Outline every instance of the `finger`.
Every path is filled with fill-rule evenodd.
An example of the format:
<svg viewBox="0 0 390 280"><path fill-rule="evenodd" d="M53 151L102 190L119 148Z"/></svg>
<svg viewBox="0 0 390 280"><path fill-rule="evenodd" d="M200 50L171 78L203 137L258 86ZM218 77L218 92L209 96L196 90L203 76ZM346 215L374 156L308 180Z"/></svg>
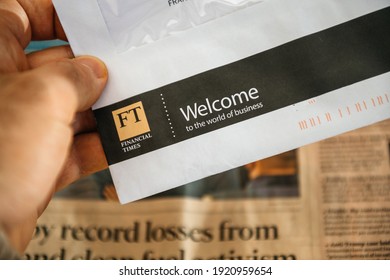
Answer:
<svg viewBox="0 0 390 280"><path fill-rule="evenodd" d="M60 22L60 20L56 12L55 11L54 17L53 36L55 39L59 39L64 41L68 41L64 30Z"/></svg>
<svg viewBox="0 0 390 280"><path fill-rule="evenodd" d="M108 166L107 162L100 139L97 133L90 133L86 134L83 134L76 136L68 159L64 167L63 172L58 179L57 184L57 191L65 186L66 186L80 178L97 172L106 169Z"/></svg>
<svg viewBox="0 0 390 280"><path fill-rule="evenodd" d="M65 41L66 37L57 15L55 11L51 0L42 0L38 1L24 0L18 0L19 3L23 8L29 19L31 27L33 40L40 40L61 39Z"/></svg>
<svg viewBox="0 0 390 280"><path fill-rule="evenodd" d="M17 39L19 43L23 48L27 46L31 39L31 27L29 23L29 19L26 13L18 2L14 0L2 0L0 3L0 26L3 33L6 34L9 32Z"/></svg>
<svg viewBox="0 0 390 280"><path fill-rule="evenodd" d="M83 56L72 60L66 59L60 60L21 74L27 81L30 89L36 88L31 91L31 99L38 99L42 105L46 110L51 109L50 114L58 119L68 124L72 123L75 113L89 109L92 105L99 97L107 81L107 71L103 63L96 58ZM19 83L19 87L24 87L24 83Z"/></svg>
<svg viewBox="0 0 390 280"><path fill-rule="evenodd" d="M60 59L66 58L70 59L75 57L71 49L68 45L65 46L61 46L49 48L44 50L40 51L33 52L27 55L27 57L30 68L36 68L49 63L54 62Z"/></svg>
<svg viewBox="0 0 390 280"><path fill-rule="evenodd" d="M30 32L28 19L22 8L18 4L15 0L5 0L0 2L0 54L1 58L0 63L0 73L11 73L28 69L28 64L25 58L24 49L30 40Z"/></svg>
<svg viewBox="0 0 390 280"><path fill-rule="evenodd" d="M93 113L91 109L86 111L77 113L74 121L72 125L73 127L74 134L77 135L82 133L95 132L97 128L96 125L96 120Z"/></svg>

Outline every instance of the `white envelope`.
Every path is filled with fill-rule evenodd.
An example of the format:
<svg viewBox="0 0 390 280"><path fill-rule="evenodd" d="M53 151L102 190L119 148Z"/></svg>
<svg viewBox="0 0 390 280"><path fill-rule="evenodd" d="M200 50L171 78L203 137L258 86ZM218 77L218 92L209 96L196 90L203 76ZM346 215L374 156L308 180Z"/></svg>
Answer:
<svg viewBox="0 0 390 280"><path fill-rule="evenodd" d="M359 0L349 1L327 0L272 0L266 1L220 0L159 1L155 0L53 0L54 4L75 55L95 55L105 62L109 71L109 82L103 95L94 107L94 111L114 182L121 202L126 203L264 158L389 118L390 114L390 0Z"/></svg>

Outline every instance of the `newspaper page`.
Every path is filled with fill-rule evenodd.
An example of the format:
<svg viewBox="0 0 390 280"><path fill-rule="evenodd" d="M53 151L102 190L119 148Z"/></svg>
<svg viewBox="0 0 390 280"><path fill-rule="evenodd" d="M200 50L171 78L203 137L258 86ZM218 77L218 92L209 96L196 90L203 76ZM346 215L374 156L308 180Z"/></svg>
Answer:
<svg viewBox="0 0 390 280"><path fill-rule="evenodd" d="M318 246L314 250L316 258L327 259L390 259L390 120L314 144L309 146L304 149L303 163L307 166L305 170L311 192L311 219L313 234L313 242Z"/></svg>
<svg viewBox="0 0 390 280"><path fill-rule="evenodd" d="M116 193L105 173L81 180L58 194L38 223L30 245L25 254L25 259L134 259L138 260L181 259L217 259L228 260L247 259L251 260L274 259L282 260L299 259L389 259L390 237L389 181L390 175L390 120L355 131L232 170L196 182L128 205L119 205Z"/></svg>
<svg viewBox="0 0 390 280"><path fill-rule="evenodd" d="M265 160L253 163L238 169L231 170L141 201L123 205L115 201L115 190L110 183L105 183L102 191L95 180L85 179L58 194L39 221L30 245L25 255L25 259L135 259L139 260L180 259L256 260L271 259L284 260L309 259L313 258L309 214L309 199L305 189L299 183L299 151L291 151ZM98 200L99 192L102 199Z"/></svg>

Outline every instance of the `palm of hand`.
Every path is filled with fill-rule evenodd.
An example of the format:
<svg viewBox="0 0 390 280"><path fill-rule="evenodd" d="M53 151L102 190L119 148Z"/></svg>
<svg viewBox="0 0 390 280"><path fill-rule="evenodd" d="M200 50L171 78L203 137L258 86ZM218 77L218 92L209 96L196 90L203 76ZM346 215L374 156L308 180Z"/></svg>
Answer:
<svg viewBox="0 0 390 280"><path fill-rule="evenodd" d="M96 59L86 57L72 60L73 55L68 47L58 47L25 56L24 49L32 38L41 39L65 38L56 16L50 0L23 1L3 0L0 4L0 179L0 224L7 233L12 244L20 251L24 250L30 238L37 219L45 208L56 189L69 183L84 175L103 169L107 165L99 138L94 130L95 124L90 108L99 96L106 82L107 74L103 64Z"/></svg>

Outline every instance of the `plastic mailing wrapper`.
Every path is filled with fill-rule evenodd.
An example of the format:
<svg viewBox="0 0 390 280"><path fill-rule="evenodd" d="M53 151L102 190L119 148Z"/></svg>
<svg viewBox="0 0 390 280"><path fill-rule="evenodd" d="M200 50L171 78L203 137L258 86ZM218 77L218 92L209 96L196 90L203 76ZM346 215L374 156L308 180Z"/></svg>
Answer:
<svg viewBox="0 0 390 280"><path fill-rule="evenodd" d="M126 203L261 159L389 118L390 114L390 0L363 0L347 1L325 0L273 0L266 1L214 0L161 1L143 0L54 0L55 6L75 55L94 55L102 59L108 67L110 79L104 94L93 108L113 179L121 202Z"/></svg>

